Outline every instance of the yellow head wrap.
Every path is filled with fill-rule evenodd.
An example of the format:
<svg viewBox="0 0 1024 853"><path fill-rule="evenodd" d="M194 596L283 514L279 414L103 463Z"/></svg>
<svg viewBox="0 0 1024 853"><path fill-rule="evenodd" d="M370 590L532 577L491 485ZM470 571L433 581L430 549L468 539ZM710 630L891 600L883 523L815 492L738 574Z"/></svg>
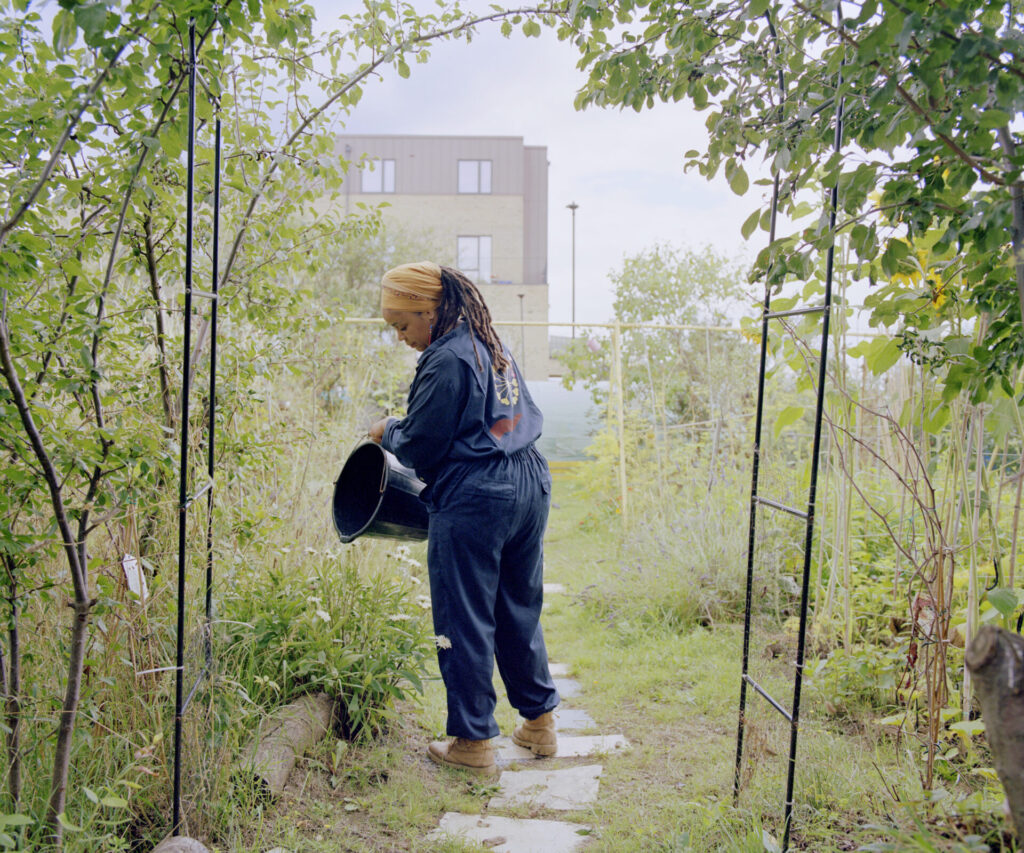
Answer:
<svg viewBox="0 0 1024 853"><path fill-rule="evenodd" d="M386 272L382 277L381 304L382 310L422 312L436 307L440 304L442 291L441 278L441 266L428 260L400 265Z"/></svg>

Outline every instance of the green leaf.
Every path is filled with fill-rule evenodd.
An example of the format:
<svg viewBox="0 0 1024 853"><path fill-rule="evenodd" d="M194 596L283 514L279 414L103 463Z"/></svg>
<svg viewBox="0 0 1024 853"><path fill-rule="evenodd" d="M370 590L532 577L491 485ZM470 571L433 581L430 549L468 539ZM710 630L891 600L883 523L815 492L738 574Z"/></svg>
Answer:
<svg viewBox="0 0 1024 853"><path fill-rule="evenodd" d="M74 16L71 12L65 9L60 9L53 18L53 38L52 45L56 55L61 56L74 45L77 29Z"/></svg>
<svg viewBox="0 0 1024 853"><path fill-rule="evenodd" d="M741 195L745 194L749 187L749 178L742 166L738 164L734 164L732 168L726 167L726 174L730 187L735 194Z"/></svg>
<svg viewBox="0 0 1024 853"><path fill-rule="evenodd" d="M127 800L119 796L113 795L108 795L103 797L100 801L102 805L114 808L127 808L128 804Z"/></svg>
<svg viewBox="0 0 1024 853"><path fill-rule="evenodd" d="M886 372L898 362L902 353L896 339L878 338L879 345L866 357L866 363L874 375L878 376Z"/></svg>
<svg viewBox="0 0 1024 853"><path fill-rule="evenodd" d="M31 825L37 822L32 818L22 814L11 814L7 815L0 815L0 826L22 826Z"/></svg>
<svg viewBox="0 0 1024 853"><path fill-rule="evenodd" d="M985 592L985 599L1005 618L1010 618L1019 606L1020 602L1018 592L1011 588L996 588Z"/></svg>
<svg viewBox="0 0 1024 853"><path fill-rule="evenodd" d="M106 7L102 2L78 5L74 8L74 21L83 32L86 43L92 46L96 46L101 42L106 26L108 12Z"/></svg>
<svg viewBox="0 0 1024 853"><path fill-rule="evenodd" d="M741 227L741 233L744 239L749 239L749 238L757 228L760 220L762 211L759 209L753 212L744 222Z"/></svg>
<svg viewBox="0 0 1024 853"><path fill-rule="evenodd" d="M399 58L397 61L397 69L400 77L405 78L409 78L410 74L410 70L408 65L403 58Z"/></svg>
<svg viewBox="0 0 1024 853"><path fill-rule="evenodd" d="M994 108L983 110L978 119L978 125L983 128L988 129L995 129L1007 126L1011 119L1010 115L1002 110Z"/></svg>
<svg viewBox="0 0 1024 853"><path fill-rule="evenodd" d="M776 439L785 428L799 420L803 415L805 411L804 407L796 406L787 406L779 415L776 419L774 425L774 432Z"/></svg>
<svg viewBox="0 0 1024 853"><path fill-rule="evenodd" d="M82 827L76 825L67 819L64 812L60 812L57 816L58 821L65 830L71 832L82 832Z"/></svg>
<svg viewBox="0 0 1024 853"><path fill-rule="evenodd" d="M966 737L970 737L983 734L985 731L985 725L983 719L979 719L960 721L949 725L949 729Z"/></svg>

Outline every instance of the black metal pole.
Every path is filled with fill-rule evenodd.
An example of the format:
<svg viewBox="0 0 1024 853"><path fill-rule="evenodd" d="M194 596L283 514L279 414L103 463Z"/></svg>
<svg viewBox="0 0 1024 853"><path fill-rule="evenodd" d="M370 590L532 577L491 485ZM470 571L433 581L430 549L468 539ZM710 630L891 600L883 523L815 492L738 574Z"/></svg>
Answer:
<svg viewBox="0 0 1024 853"><path fill-rule="evenodd" d="M211 301L211 332L207 473L210 486L207 497L206 578L205 603L205 654L207 667L212 666L212 594L213 572L213 514L214 492L213 483L215 466L217 338L219 271L219 224L222 130L221 120L218 114L215 124L214 180L212 236Z"/></svg>
<svg viewBox="0 0 1024 853"><path fill-rule="evenodd" d="M836 226L838 203L838 180L830 192L830 232L832 239L826 257L825 289L812 455L805 539L800 612L793 699L782 849L783 853L788 850L792 820L800 707L806 640L810 573L812 557L817 481L820 454L825 381L827 377L827 362L834 265ZM841 62L836 88L837 100L834 142L834 151L839 154L842 144L844 99L841 92L843 81ZM837 4L837 25L842 28L842 15L841 4Z"/></svg>
<svg viewBox="0 0 1024 853"><path fill-rule="evenodd" d="M754 554L755 546L759 471L763 417L764 392L771 292L770 278L771 266L766 272L765 294L763 307L756 406L749 516L745 609L743 638L741 690L740 695L733 795L734 805L738 804L740 786L745 724L745 714L749 660ZM780 177L777 172L774 178L770 213L769 246L776 238L778 204L780 187ZM776 59L780 53L776 32L769 12L766 17L770 32L775 42ZM785 84L781 67L778 72L778 81L781 98L785 98Z"/></svg>
<svg viewBox="0 0 1024 853"><path fill-rule="evenodd" d="M188 505L188 475L189 386L191 335L194 176L195 108L195 19L189 21L189 69L187 136L186 237L184 278L185 284L183 358L181 402L181 437L179 483L178 592L177 605L176 688L174 735L173 800L172 834L179 834L181 819L181 759L182 713L184 701L184 644L186 601L186 513Z"/></svg>

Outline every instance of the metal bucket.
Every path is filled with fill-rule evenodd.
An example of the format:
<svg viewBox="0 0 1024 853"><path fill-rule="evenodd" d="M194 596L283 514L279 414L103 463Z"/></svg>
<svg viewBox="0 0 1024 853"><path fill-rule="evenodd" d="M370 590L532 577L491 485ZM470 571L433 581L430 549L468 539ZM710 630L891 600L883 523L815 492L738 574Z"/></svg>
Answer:
<svg viewBox="0 0 1024 853"><path fill-rule="evenodd" d="M333 523L342 542L348 544L361 535L409 540L423 540L427 538L428 511L418 497L425 484L415 476L415 472L401 465L395 456L372 441L357 446L348 457L335 483L332 507Z"/></svg>

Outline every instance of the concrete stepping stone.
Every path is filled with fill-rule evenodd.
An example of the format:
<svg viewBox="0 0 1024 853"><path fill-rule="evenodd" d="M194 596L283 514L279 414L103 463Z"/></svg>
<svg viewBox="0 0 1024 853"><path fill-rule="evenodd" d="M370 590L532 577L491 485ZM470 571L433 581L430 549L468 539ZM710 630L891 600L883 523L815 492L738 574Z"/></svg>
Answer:
<svg viewBox="0 0 1024 853"><path fill-rule="evenodd" d="M572 731L592 728L596 727L596 723L586 711L582 709L560 707L554 711L556 730L561 731Z"/></svg>
<svg viewBox="0 0 1024 853"><path fill-rule="evenodd" d="M543 592L546 594L565 594L565 585L558 583L543 583Z"/></svg>
<svg viewBox="0 0 1024 853"><path fill-rule="evenodd" d="M581 690L581 685L577 680L569 678L552 677L554 684L562 699L568 698L577 695Z"/></svg>
<svg viewBox="0 0 1024 853"><path fill-rule="evenodd" d="M488 809L497 809L520 805L565 811L583 808L595 801L598 793L599 778L602 771L602 765L585 765L552 770L503 771L499 780L500 793L489 800Z"/></svg>
<svg viewBox="0 0 1024 853"><path fill-rule="evenodd" d="M557 754L551 758L578 758L622 752L629 748L628 742L622 734L602 736L559 736ZM498 763L509 763L513 761L533 760L543 758L535 755L531 750L517 746L509 737L502 736L494 740L495 758Z"/></svg>
<svg viewBox="0 0 1024 853"><path fill-rule="evenodd" d="M439 827L430 834L429 838L436 840L455 837L464 841L474 841L498 853L570 853L579 849L586 841L591 830L589 826L561 821L518 819L496 816L466 815L455 813L445 813Z"/></svg>
<svg viewBox="0 0 1024 853"><path fill-rule="evenodd" d="M549 662L549 671L552 677L565 677L569 676L570 672L568 665L564 663L554 662Z"/></svg>

